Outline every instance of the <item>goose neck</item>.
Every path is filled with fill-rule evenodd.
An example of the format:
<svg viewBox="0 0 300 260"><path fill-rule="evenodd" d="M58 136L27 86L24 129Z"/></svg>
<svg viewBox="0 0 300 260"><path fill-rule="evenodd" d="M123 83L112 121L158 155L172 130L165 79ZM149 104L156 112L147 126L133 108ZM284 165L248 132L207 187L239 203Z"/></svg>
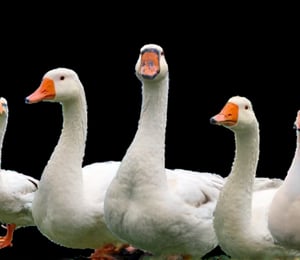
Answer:
<svg viewBox="0 0 300 260"><path fill-rule="evenodd" d="M149 180L155 185L167 185L166 180L166 176L161 173L165 170L165 137L167 114L168 88L168 79L164 79L158 82L153 82L145 81L142 90L142 97L143 95L140 117L136 134L132 143L129 147L126 154L123 158L119 173L130 163L131 177L138 185L142 185L146 183L150 187ZM128 174L127 173L122 175L127 179Z"/></svg>
<svg viewBox="0 0 300 260"><path fill-rule="evenodd" d="M258 126L250 131L236 132L235 135L235 143L236 147L235 152L235 156L230 173L224 186L220 194L216 207L214 224L219 239L224 248L229 248L232 246L226 243L233 243L228 241L228 237L233 237L236 241L237 244L250 244L252 240L251 223L252 193L256 172L259 153L259 139Z"/></svg>
<svg viewBox="0 0 300 260"><path fill-rule="evenodd" d="M80 99L75 102L66 102L62 103L63 119L63 127L57 144L45 168L41 178L41 182L45 182L53 187L53 192L62 192L67 193L66 189L71 189L70 194L75 192L76 189L79 193L82 185L82 163L84 154L87 129L87 114L85 101L84 99ZM64 191L58 191L58 189L64 189ZM74 188L78 186L78 189Z"/></svg>
<svg viewBox="0 0 300 260"><path fill-rule="evenodd" d="M3 119L5 120L0 120L0 168L1 170L2 154L2 148L5 134L7 125L7 118Z"/></svg>

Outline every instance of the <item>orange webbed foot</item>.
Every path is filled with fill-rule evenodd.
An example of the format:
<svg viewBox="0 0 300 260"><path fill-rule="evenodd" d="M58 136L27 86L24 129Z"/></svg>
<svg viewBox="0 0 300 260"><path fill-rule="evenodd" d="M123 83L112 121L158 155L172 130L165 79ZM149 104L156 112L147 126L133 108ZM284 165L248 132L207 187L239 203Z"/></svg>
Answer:
<svg viewBox="0 0 300 260"><path fill-rule="evenodd" d="M119 259L118 256L122 255L122 250L126 250L130 254L135 252L136 249L133 247L127 244L122 244L117 246L112 244L107 244L100 248L95 250L91 255L89 258L92 260L115 260Z"/></svg>
<svg viewBox="0 0 300 260"><path fill-rule="evenodd" d="M2 226L7 230L5 236L0 236L0 249L2 249L6 247L10 247L14 244L12 244L14 229L15 231L16 225L14 224L7 224L6 226Z"/></svg>
<svg viewBox="0 0 300 260"><path fill-rule="evenodd" d="M89 258L92 260L114 260L116 259L112 256L115 255L118 253L118 249L115 245L111 244L107 244L100 248L93 251L95 252L91 254Z"/></svg>

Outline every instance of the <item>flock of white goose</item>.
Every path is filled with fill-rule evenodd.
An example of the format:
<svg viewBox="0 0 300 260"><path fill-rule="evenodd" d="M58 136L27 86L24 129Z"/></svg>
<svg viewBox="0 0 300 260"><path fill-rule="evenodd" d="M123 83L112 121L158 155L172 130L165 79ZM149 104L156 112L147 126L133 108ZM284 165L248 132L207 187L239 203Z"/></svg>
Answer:
<svg viewBox="0 0 300 260"><path fill-rule="evenodd" d="M118 161L97 162L86 166L82 166L87 135L87 106L84 88L76 72L67 68L56 68L47 72L43 77L40 86L24 100L29 104L45 101L60 103L62 107L63 123L60 137L49 160L43 171L39 180L12 170L0 169L0 222L5 224L6 234L0 238L0 249L11 246L15 229L28 226L36 226L41 233L53 242L68 248L95 249L94 253L89 257L93 260L111 260L122 249L133 251L137 249L150 253L153 259L171 259L176 256L186 259L200 259L219 245L228 256L234 259L293 259L300 256L300 187L300 112L298 112L295 123L297 142L295 154L285 180L256 177L257 166L259 159L259 125L250 100L241 96L231 97L219 113L211 117L210 123L230 129L234 133L235 155L229 176L224 178L219 174L178 169L165 169L165 142L169 81L168 65L162 48L154 43L142 46L135 68L137 78L141 81L142 93L141 111L136 133L122 160ZM0 100L0 156L8 119L8 102L3 96Z"/></svg>

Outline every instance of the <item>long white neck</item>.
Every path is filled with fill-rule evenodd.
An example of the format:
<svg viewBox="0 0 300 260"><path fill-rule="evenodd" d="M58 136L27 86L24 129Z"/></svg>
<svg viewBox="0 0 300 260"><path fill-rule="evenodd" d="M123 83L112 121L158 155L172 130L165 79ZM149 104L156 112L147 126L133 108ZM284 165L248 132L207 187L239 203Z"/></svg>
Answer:
<svg viewBox="0 0 300 260"><path fill-rule="evenodd" d="M216 231L221 247L230 252L232 244L251 247L252 240L251 217L252 191L256 173L259 154L259 129L257 124L251 128L243 131L235 132L235 143L236 145L235 156L231 171L219 197L215 211L215 218L214 223Z"/></svg>
<svg viewBox="0 0 300 260"><path fill-rule="evenodd" d="M167 116L168 88L168 77L158 81L144 81L143 88L143 95L141 113L137 131L133 141L122 161L118 174L118 178L124 178L123 182L127 183L129 189L133 190L137 188L142 188L144 185L148 187L167 186L166 176L162 173L165 168L165 136ZM127 166L131 171L129 175L127 172Z"/></svg>
<svg viewBox="0 0 300 260"><path fill-rule="evenodd" d="M285 179L285 184L287 188L288 186L288 194L291 196L295 197L299 197L300 193L300 191L297 187L299 186L294 184L299 183L300 183L300 131L298 130L296 130L296 147L294 155L293 160L289 169L287 175Z"/></svg>
<svg viewBox="0 0 300 260"><path fill-rule="evenodd" d="M3 115L1 116L6 118L1 118L0 123L0 168L1 170L2 162L2 149L4 138L6 131L7 125L7 121L8 119L6 115ZM1 171L0 173L1 175Z"/></svg>
<svg viewBox="0 0 300 260"><path fill-rule="evenodd" d="M61 134L58 142L45 168L41 178L40 190L47 189L48 196L53 196L51 203L55 203L55 201L59 201L59 203L64 203L64 199L68 206L74 200L76 204L80 203L82 188L82 163L84 155L87 130L87 107L84 93L82 93L75 102L74 100L62 103L63 118L63 125ZM56 198L58 194L63 194L60 198ZM75 201L74 199L74 195L78 195Z"/></svg>

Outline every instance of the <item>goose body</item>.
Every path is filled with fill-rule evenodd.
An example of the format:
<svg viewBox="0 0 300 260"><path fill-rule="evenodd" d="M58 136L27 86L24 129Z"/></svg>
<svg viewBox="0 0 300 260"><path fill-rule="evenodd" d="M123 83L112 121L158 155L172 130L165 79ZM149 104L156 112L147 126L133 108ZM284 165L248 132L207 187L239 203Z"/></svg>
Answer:
<svg viewBox="0 0 300 260"><path fill-rule="evenodd" d="M165 169L165 160L164 155L169 81L168 66L162 48L154 43L142 46L136 66L136 74L142 85L142 104L140 117L136 134L123 159L119 168L106 193L104 204L105 221L112 232L128 243L151 253L158 257L164 257L170 255L182 255L186 257L192 257L199 259L218 245L212 224L214 208L220 191L223 185L224 179L216 174L176 170L172 173ZM174 188L171 178L180 186Z"/></svg>
<svg viewBox="0 0 300 260"><path fill-rule="evenodd" d="M87 107L85 94L83 86L76 72L67 68L57 68L47 72L44 76L40 85L34 92L25 99L26 103L35 103L43 101L56 102L61 103L63 114L63 127L57 144L42 173L38 192L35 195L32 205L33 217L38 230L50 240L65 247L83 249L87 248L92 249L99 255L112 253L116 250L127 246L109 231L104 221L103 203L106 189L119 166L119 162L112 162L95 163L82 167L87 133ZM116 244L117 248L111 246Z"/></svg>
<svg viewBox="0 0 300 260"><path fill-rule="evenodd" d="M235 156L230 173L219 196L214 215L214 226L220 247L230 256L235 259L289 259L292 257L300 255L299 251L292 250L275 244L268 228L267 219L270 205L273 198L280 185L276 187L259 191L254 190L254 186L259 154L259 125L249 99L239 96L231 97L218 115L211 117L211 123L223 126L233 131L236 145Z"/></svg>
<svg viewBox="0 0 300 260"><path fill-rule="evenodd" d="M0 236L0 249L12 245L13 235L15 229L21 227L34 226L34 224L31 209L33 198L38 186L38 180L32 177L16 171L12 170L1 169L1 159L2 147L8 121L8 105L7 101L3 96L0 99L0 222L6 224L7 231L5 236Z"/></svg>
<svg viewBox="0 0 300 260"><path fill-rule="evenodd" d="M296 130L296 147L294 156L291 165L285 178L283 183L276 193L272 201L268 217L268 225L271 233L277 243L284 246L300 250L300 185L299 187L300 179L300 111L298 111L294 126Z"/></svg>

